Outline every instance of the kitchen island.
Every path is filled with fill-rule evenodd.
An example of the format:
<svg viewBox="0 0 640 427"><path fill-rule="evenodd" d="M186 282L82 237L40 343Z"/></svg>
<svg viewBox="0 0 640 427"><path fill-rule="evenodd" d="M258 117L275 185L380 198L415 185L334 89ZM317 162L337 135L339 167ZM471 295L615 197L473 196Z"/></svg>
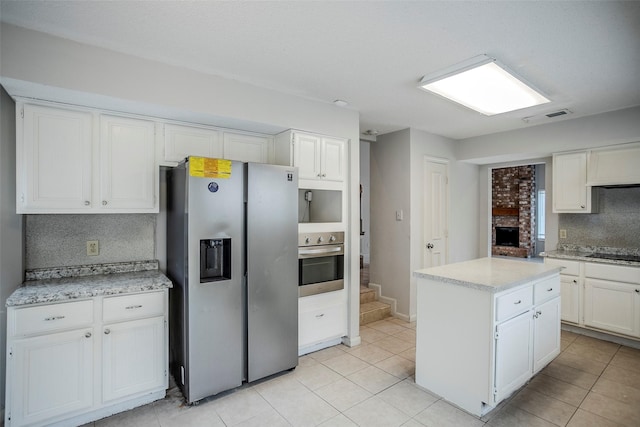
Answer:
<svg viewBox="0 0 640 427"><path fill-rule="evenodd" d="M560 296L559 267L538 263L499 258L483 258L416 271L413 276L418 279L417 296L416 378L416 383L472 414L482 416L520 387L560 353Z"/></svg>

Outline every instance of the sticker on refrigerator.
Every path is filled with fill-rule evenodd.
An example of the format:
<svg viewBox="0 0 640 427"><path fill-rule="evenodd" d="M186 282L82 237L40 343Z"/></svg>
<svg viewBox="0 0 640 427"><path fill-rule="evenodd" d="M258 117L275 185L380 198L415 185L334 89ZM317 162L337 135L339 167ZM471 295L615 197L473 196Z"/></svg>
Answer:
<svg viewBox="0 0 640 427"><path fill-rule="evenodd" d="M195 177L218 178L226 179L230 178L231 174L232 165L230 160L206 158L204 157L189 157L189 175Z"/></svg>

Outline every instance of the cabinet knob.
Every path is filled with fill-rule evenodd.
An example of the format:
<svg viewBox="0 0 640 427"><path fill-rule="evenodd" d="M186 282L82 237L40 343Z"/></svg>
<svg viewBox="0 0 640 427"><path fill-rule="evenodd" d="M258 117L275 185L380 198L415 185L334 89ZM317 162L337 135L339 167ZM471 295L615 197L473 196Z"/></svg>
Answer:
<svg viewBox="0 0 640 427"><path fill-rule="evenodd" d="M86 338L90 338L92 336L91 332L86 332L85 335Z"/></svg>
<svg viewBox="0 0 640 427"><path fill-rule="evenodd" d="M585 208L585 205L580 205L580 208L583 209Z"/></svg>
<svg viewBox="0 0 640 427"><path fill-rule="evenodd" d="M320 178L321 176L321 174L317 174L317 177Z"/></svg>
<svg viewBox="0 0 640 427"><path fill-rule="evenodd" d="M85 201L84 204L85 206L89 206L90 204L90 202L89 201Z"/></svg>
<svg viewBox="0 0 640 427"><path fill-rule="evenodd" d="M103 200L102 203L103 206L106 206L107 205L107 201L105 200Z"/></svg>
<svg viewBox="0 0 640 427"><path fill-rule="evenodd" d="M549 292L553 291L553 288L550 288L546 290Z"/></svg>
<svg viewBox="0 0 640 427"><path fill-rule="evenodd" d="M640 293L640 289L635 289L636 294L637 293Z"/></svg>
<svg viewBox="0 0 640 427"><path fill-rule="evenodd" d="M326 177L326 174L322 174L322 177Z"/></svg>
<svg viewBox="0 0 640 427"><path fill-rule="evenodd" d="M514 302L514 305L520 304L522 301L520 300L518 300Z"/></svg>
<svg viewBox="0 0 640 427"><path fill-rule="evenodd" d="M573 283L577 284L577 280L575 279L574 278Z"/></svg>
<svg viewBox="0 0 640 427"><path fill-rule="evenodd" d="M108 328L104 330L104 334L106 335L110 334L110 328L109 330Z"/></svg>
<svg viewBox="0 0 640 427"><path fill-rule="evenodd" d="M318 318L322 318L324 315L324 313L320 314L319 314L314 317Z"/></svg>

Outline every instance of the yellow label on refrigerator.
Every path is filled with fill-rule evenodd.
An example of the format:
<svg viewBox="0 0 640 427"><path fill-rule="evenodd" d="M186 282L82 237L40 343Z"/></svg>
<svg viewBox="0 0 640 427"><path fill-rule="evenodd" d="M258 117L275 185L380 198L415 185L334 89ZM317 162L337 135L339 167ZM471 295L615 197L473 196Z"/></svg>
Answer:
<svg viewBox="0 0 640 427"><path fill-rule="evenodd" d="M189 174L194 177L217 178L227 179L230 178L232 165L230 160L208 158L202 157L192 157L189 158Z"/></svg>

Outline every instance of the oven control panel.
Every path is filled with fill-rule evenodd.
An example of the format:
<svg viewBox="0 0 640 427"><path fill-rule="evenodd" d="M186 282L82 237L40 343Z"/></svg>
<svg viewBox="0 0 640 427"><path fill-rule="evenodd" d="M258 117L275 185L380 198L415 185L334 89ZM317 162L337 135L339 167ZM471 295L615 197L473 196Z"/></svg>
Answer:
<svg viewBox="0 0 640 427"><path fill-rule="evenodd" d="M318 233L303 233L299 234L298 245L299 247L312 246L326 245L333 244L344 244L344 232L320 232Z"/></svg>

